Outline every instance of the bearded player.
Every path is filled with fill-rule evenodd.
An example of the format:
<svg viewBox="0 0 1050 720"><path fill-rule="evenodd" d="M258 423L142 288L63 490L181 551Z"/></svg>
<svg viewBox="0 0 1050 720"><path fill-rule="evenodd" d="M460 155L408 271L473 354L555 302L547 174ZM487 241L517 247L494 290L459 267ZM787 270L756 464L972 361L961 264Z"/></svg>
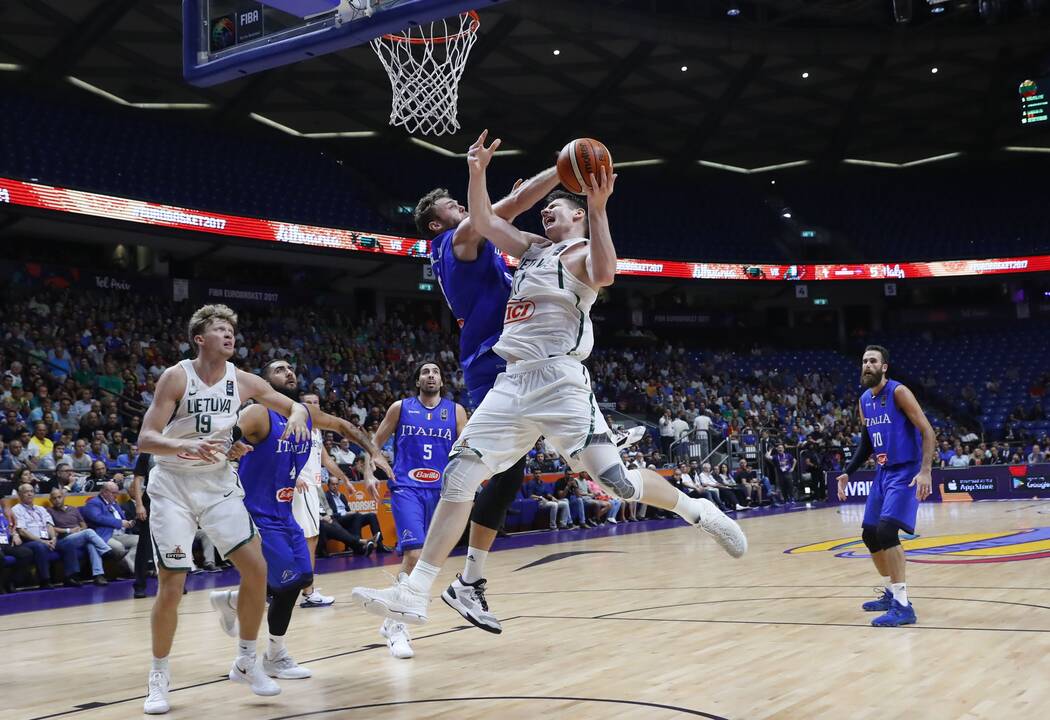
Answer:
<svg viewBox="0 0 1050 720"><path fill-rule="evenodd" d="M874 453L877 471L867 499L862 526L862 538L885 585L883 592L878 599L864 603L862 609L869 612L884 612L871 622L874 627L892 627L916 623L916 613L908 599L905 577L905 555L899 539L899 531L913 535L919 503L930 495L932 487L931 468L936 445L935 433L913 394L906 386L887 377L890 355L884 347L869 344L862 357L861 383L866 389L859 399L860 416L867 427L846 471L837 477L839 499L845 501L848 478Z"/></svg>

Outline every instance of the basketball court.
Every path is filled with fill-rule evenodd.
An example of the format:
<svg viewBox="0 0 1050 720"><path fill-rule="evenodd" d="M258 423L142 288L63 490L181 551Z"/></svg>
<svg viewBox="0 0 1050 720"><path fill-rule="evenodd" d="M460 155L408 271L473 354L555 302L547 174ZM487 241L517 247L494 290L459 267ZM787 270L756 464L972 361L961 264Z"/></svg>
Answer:
<svg viewBox="0 0 1050 720"><path fill-rule="evenodd" d="M919 541L911 542L909 572L919 624L901 628L872 628L858 605L871 597L871 567L860 544L838 547L856 535L861 506L800 511L741 520L751 544L746 558L732 562L710 539L679 522L653 521L602 530L532 534L499 541L496 547L536 542L529 546L495 552L489 561L490 603L505 623L502 636L470 628L435 596L428 625L415 631L415 659L392 659L378 635L378 619L347 603L353 585L385 585L393 565L320 575L319 585L339 599L330 609L296 609L288 641L300 662L315 673L311 680L282 682L282 695L265 701L226 681L228 638L221 633L206 590L191 592L181 604L179 634L172 658L172 717L272 718L339 717L399 718L584 717L660 718L689 717L753 719L921 717L930 720L968 718L1043 718L1050 699L1042 664L1050 649L1050 585L1039 571L1050 540L987 541L1049 524L1050 502L929 504L921 509ZM142 658L149 656L149 601L124 601L0 617L5 646L19 646L18 665L5 693L5 717L98 720L139 716L143 697ZM435 587L450 581L459 563L451 561ZM836 557L851 551L863 557Z"/></svg>

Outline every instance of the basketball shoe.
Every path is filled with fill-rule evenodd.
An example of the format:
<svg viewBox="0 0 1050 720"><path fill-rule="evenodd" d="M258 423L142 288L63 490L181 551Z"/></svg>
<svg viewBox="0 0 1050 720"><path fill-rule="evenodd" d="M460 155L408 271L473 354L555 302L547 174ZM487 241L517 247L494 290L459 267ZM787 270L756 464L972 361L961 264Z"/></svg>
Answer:
<svg viewBox="0 0 1050 720"><path fill-rule="evenodd" d="M382 590L360 587L352 588L351 600L358 603L368 612L412 625L422 625L428 621L428 611L429 597L411 588L408 582L406 574L401 573L393 586Z"/></svg>
<svg viewBox="0 0 1050 720"><path fill-rule="evenodd" d="M892 592L887 588L882 588L881 594L877 599L865 602L862 606L862 610L869 612L885 612L891 609L893 599Z"/></svg>
<svg viewBox="0 0 1050 720"><path fill-rule="evenodd" d="M304 596L300 604L300 608L321 607L331 606L334 602L334 596L325 596L320 593L318 588L314 588L313 592L309 596Z"/></svg>
<svg viewBox="0 0 1050 720"><path fill-rule="evenodd" d="M696 499L700 512L696 527L710 534L721 547L732 557L739 558L745 554L748 546L746 537L738 524L715 506L711 501L704 498Z"/></svg>
<svg viewBox="0 0 1050 720"><path fill-rule="evenodd" d="M209 600L212 607L217 611L221 628L225 633L231 637L237 637L239 633L239 628L236 604L236 600L233 596L234 591L228 590L223 591L214 591L210 593Z"/></svg>
<svg viewBox="0 0 1050 720"><path fill-rule="evenodd" d="M486 585L486 579L480 579L472 583L465 583L459 573L456 578L443 592L441 598L448 606L455 610L465 619L478 628L495 634L499 634L503 631L499 620L490 612L485 595Z"/></svg>
<svg viewBox="0 0 1050 720"><path fill-rule="evenodd" d="M618 429L613 431L613 440L618 450L622 450L635 444L644 437L646 430L641 424L627 429Z"/></svg>
<svg viewBox="0 0 1050 720"><path fill-rule="evenodd" d="M249 685L253 693L260 696L275 696L281 693L281 687L276 683L263 671L262 664L256 657L240 656L234 660L228 675L230 680L236 683Z"/></svg>
<svg viewBox="0 0 1050 720"><path fill-rule="evenodd" d="M170 711L168 696L171 682L168 674L159 670L154 670L150 672L148 683L148 696L144 703L143 712L147 714L164 714Z"/></svg>
<svg viewBox="0 0 1050 720"><path fill-rule="evenodd" d="M384 622L380 629L380 634L385 640L392 656L399 659L408 659L414 657L414 651L411 646L411 639L407 629L404 623L394 621L388 618Z"/></svg>
<svg viewBox="0 0 1050 720"><path fill-rule="evenodd" d="M896 600L892 600L889 610L884 614L874 619L871 623L872 626L879 627L894 627L916 623L917 619L913 606L910 602L906 607Z"/></svg>
<svg viewBox="0 0 1050 720"><path fill-rule="evenodd" d="M304 679L312 677L312 671L297 664L287 651L282 649L276 657L270 658L268 652L263 658L263 670L270 678L287 679Z"/></svg>

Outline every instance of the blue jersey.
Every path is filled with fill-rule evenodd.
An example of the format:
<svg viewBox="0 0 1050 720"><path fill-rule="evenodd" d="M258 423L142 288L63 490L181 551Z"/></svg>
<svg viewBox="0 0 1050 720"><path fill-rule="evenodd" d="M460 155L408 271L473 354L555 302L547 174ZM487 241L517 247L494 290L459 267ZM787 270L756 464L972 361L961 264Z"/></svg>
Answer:
<svg viewBox="0 0 1050 720"><path fill-rule="evenodd" d="M297 478L310 456L312 442L310 434L304 440L297 442L291 437L281 440L287 424L286 418L268 409L270 430L265 440L255 445L253 450L239 460L238 473L245 492L244 505L252 516L295 523L291 508ZM312 420L308 419L308 427L312 432Z"/></svg>
<svg viewBox="0 0 1050 720"><path fill-rule="evenodd" d="M433 239L431 246L431 264L450 308L460 328L460 361L472 403L476 406L493 383L496 376L505 369L506 364L492 349L502 334L505 309L510 294L512 277L502 256L490 242L484 242L479 249L477 258L472 261L463 261L456 258L451 245L455 229L449 229Z"/></svg>
<svg viewBox="0 0 1050 720"><path fill-rule="evenodd" d="M428 408L414 396L401 401L400 415L395 433L394 485L401 487L413 486L438 489L453 442L457 436L456 403L444 398L433 408Z"/></svg>
<svg viewBox="0 0 1050 720"><path fill-rule="evenodd" d="M894 393L900 382L889 380L876 397L870 389L861 395L861 410L876 461L879 465L892 466L908 463L915 463L921 459L921 436L919 431L897 406Z"/></svg>

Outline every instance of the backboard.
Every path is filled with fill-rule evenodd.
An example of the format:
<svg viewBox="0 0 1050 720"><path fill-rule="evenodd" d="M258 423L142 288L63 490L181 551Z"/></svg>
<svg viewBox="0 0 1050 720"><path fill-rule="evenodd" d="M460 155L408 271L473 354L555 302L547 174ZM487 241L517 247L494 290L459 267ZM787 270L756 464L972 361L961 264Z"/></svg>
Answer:
<svg viewBox="0 0 1050 720"><path fill-rule="evenodd" d="M183 43L184 77L192 84L199 86L215 85L264 70L300 61L367 42L386 33L397 33L409 27L493 4L502 0L267 0L263 2L248 0L183 0Z"/></svg>

